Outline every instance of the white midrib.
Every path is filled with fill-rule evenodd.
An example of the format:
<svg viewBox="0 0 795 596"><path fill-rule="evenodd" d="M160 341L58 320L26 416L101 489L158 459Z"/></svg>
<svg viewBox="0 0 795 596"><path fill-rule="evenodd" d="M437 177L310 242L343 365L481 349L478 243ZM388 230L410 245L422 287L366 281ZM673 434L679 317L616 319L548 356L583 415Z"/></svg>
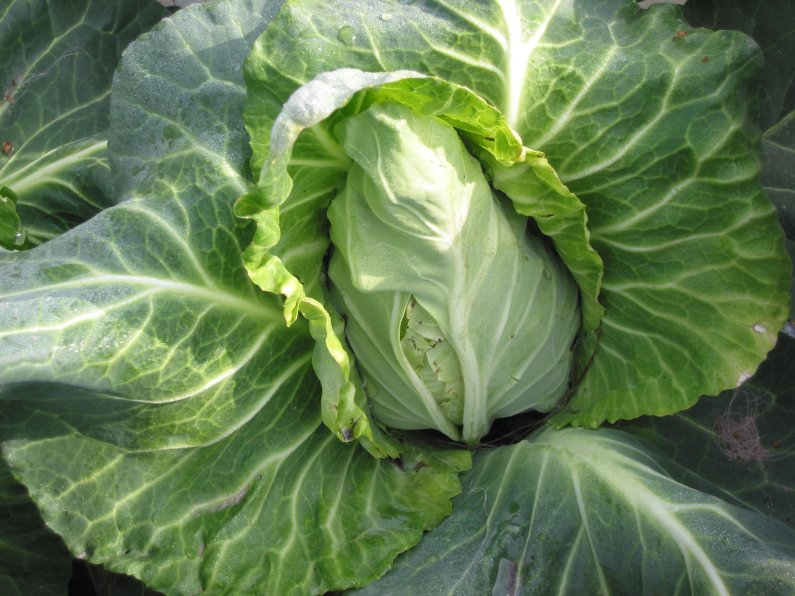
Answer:
<svg viewBox="0 0 795 596"><path fill-rule="evenodd" d="M689 530L667 509L660 506L660 497L652 492L645 486L639 483L634 475L628 474L618 465L612 465L606 457L604 462L598 470L604 481L614 486L617 492L631 495L631 500L633 504L668 533L678 546L683 556L688 572L692 574L692 561L698 563L702 570L709 579L716 594L723 596L730 596L730 592L723 581L717 568Z"/></svg>
<svg viewBox="0 0 795 596"><path fill-rule="evenodd" d="M147 290L143 294L168 293L191 298L249 315L257 320L274 322L283 320L280 312L273 308L253 301L243 297L213 288L206 288L199 285L181 281L138 275L101 274L86 278L4 294L3 299L39 294L49 290L60 290L93 286L141 286ZM72 318L54 325L34 327L27 326L0 332L0 337L25 333L58 330L82 322L99 318L104 315L107 309L126 301L118 301L102 307L95 307ZM126 299L131 303L141 300L144 295L136 293Z"/></svg>
<svg viewBox="0 0 795 596"><path fill-rule="evenodd" d="M522 30L522 15L516 0L498 0L498 4L502 13L506 28L507 36L506 54L507 58L507 91L503 112L509 125L515 129L518 122L519 114L530 58L548 27L563 0L556 0L554 4L528 40L524 40Z"/></svg>
<svg viewBox="0 0 795 596"><path fill-rule="evenodd" d="M35 169L36 166L58 150L50 150L13 173L3 180L4 184L12 186L15 192L22 193L46 181L53 176L66 171L80 164L83 159L90 157L94 157L106 150L107 140L103 139L85 146L74 152L52 161L43 167Z"/></svg>
<svg viewBox="0 0 795 596"><path fill-rule="evenodd" d="M449 295L449 340L458 356L464 389L463 427L462 438L468 444L473 445L488 431L488 413L484 385L474 348L471 343L466 324L470 305L467 299L467 294L464 282L466 266L461 246L457 245L458 251L453 260L453 283Z"/></svg>
<svg viewBox="0 0 795 596"><path fill-rule="evenodd" d="M560 431L554 440L547 442L542 439L536 445L544 444L556 450L563 446L563 452L568 451L571 457L567 464L571 477L575 494L584 525L587 520L587 505L580 489L580 479L578 468L584 467L599 477L615 494L619 496L644 517L651 520L666 532L679 548L690 577L693 573L693 562L697 563L710 582L714 593L720 596L730 596L730 592L723 580L719 570L699 543L690 528L674 517L675 510L687 508L670 502L667 507L662 497L640 481L635 468L650 470L630 456L601 445L606 440L596 441L585 439L581 431ZM679 483L664 474L655 474L682 488ZM594 558L598 567L598 558Z"/></svg>

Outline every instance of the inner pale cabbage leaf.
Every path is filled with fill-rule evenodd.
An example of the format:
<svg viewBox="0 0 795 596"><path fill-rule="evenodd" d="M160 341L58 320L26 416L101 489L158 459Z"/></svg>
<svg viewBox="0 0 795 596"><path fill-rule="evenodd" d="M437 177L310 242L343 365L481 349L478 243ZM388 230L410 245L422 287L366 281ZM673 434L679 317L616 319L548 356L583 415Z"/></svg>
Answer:
<svg viewBox="0 0 795 596"><path fill-rule="evenodd" d="M354 162L348 172L345 188L332 201L328 211L334 252L328 269L339 307L346 317L346 335L361 370L367 394L377 419L391 427L406 429L433 428L474 445L489 430L492 420L528 410L549 411L568 390L574 340L580 321L576 286L557 258L542 242L527 235L527 219L504 207L490 187L477 160L470 155L454 128L433 117L419 116L399 104L385 102L343 121L336 129L346 153Z"/></svg>

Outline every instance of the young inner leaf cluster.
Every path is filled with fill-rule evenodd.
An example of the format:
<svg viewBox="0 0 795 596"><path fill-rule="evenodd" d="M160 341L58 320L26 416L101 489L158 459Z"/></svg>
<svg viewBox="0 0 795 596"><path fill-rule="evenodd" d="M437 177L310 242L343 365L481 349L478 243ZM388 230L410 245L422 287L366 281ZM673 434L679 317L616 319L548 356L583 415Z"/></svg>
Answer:
<svg viewBox="0 0 795 596"><path fill-rule="evenodd" d="M328 269L340 310L346 314L346 336L364 376L376 417L388 426L407 429L432 428L473 445L488 431L493 419L532 409L548 412L568 389L574 340L581 319L575 285L555 256L540 242L527 236L527 222L494 194L477 160L469 153L453 127L432 116L420 116L396 102L376 105L338 124L335 131L352 162L344 189L333 199L328 214L335 251Z"/></svg>

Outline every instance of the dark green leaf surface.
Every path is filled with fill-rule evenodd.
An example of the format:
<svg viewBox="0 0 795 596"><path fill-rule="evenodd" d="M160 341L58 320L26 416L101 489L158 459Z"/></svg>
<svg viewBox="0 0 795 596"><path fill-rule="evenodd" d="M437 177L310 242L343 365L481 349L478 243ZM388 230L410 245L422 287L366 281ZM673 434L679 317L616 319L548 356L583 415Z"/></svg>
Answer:
<svg viewBox="0 0 795 596"><path fill-rule="evenodd" d="M764 167L762 175L762 180L766 193L777 208L781 223L788 238L795 239L795 111L793 111L764 133L762 145L763 149Z"/></svg>
<svg viewBox="0 0 795 596"><path fill-rule="evenodd" d="M162 596L162 593L149 589L139 580L130 576L111 572L100 566L88 564L82 561L77 564L83 564L85 569L84 576L85 586L90 585L93 589L96 596Z"/></svg>
<svg viewBox="0 0 795 596"><path fill-rule="evenodd" d="M182 595L214 590L231 593L312 593L364 584L383 573L397 554L415 543L450 510L450 498L459 491L458 471L468 465L468 453L407 452L400 462L376 461L361 449L339 443L320 423L320 389L309 364L312 346L305 325L286 330L278 304L250 284L243 265L241 243L249 234L231 212L232 201L245 191L246 137L241 118L244 96L240 66L249 47L277 7L264 1L235 1L184 9L128 48L115 82L111 142L120 203L48 243L25 252L1 254L2 299L0 303L0 420L5 458L30 490L47 523L62 535L72 553L113 570L142 578L150 587Z"/></svg>
<svg viewBox="0 0 795 596"><path fill-rule="evenodd" d="M675 481L668 470L676 465L646 449L637 439L615 430L552 429L518 444L478 454L472 469L465 477L463 494L454 501L454 513L410 552L400 557L392 571L362 592L375 595L590 594L759 594L784 596L795 591L795 531L766 516L734 506Z"/></svg>
<svg viewBox="0 0 795 596"><path fill-rule="evenodd" d="M84 221L113 202L107 157L107 137L110 87L114 71L126 45L161 19L166 13L161 5L151 0L9 0L0 12L0 141L5 146L0 158L0 184L10 187L19 197L18 212L33 244L42 243Z"/></svg>
<svg viewBox="0 0 795 596"><path fill-rule="evenodd" d="M754 376L742 388L724 393L718 398L704 398L694 407L677 415L661 418L642 418L622 426L625 431L641 436L691 471L712 484L705 488L720 497L734 500L778 519L795 528L795 428L792 423L795 417L795 339L782 333L776 348Z"/></svg>
<svg viewBox="0 0 795 596"><path fill-rule="evenodd" d="M558 421L595 425L603 421L679 411L693 404L700 394L715 395L749 377L775 342L776 334L786 317L790 265L774 213L759 184L758 133L750 121L761 54L749 38L739 33L692 30L681 20L679 7L657 5L645 12L622 0L558 2L414 2L399 7L389 2L302 1L288 3L275 24L259 39L247 64L247 83L251 92L246 114L254 150L253 168L261 168L268 150L268 132L284 101L295 88L321 72L345 66L372 71L415 70L467 86L500 109L528 147L543 151L561 179L586 205L592 244L606 264L601 300L607 309L595 358L579 365L588 372ZM296 219L295 234L319 231L314 219ZM317 177L333 170L318 164L311 164Z"/></svg>
<svg viewBox="0 0 795 596"><path fill-rule="evenodd" d="M692 25L720 29L732 29L746 32L759 44L764 54L765 64L763 72L760 112L762 129L768 129L795 108L795 66L792 59L795 54L795 4L778 0L745 0L739 3L728 0L693 0L685 4L685 16Z"/></svg>
<svg viewBox="0 0 795 596"><path fill-rule="evenodd" d="M28 495L28 491L14 479L6 463L0 460L0 592L5 596L44 596L65 595L70 574L72 557L60 538L45 526L38 511Z"/></svg>

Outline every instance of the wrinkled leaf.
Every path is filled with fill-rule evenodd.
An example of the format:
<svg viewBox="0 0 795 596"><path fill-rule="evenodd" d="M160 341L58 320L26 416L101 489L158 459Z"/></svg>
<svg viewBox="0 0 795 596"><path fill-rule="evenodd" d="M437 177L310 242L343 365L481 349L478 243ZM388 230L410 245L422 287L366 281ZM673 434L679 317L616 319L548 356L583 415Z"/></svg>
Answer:
<svg viewBox="0 0 795 596"><path fill-rule="evenodd" d="M109 569L139 577L152 588L174 593L323 591L364 584L385 571L394 557L415 543L450 510L450 498L459 491L458 471L468 465L468 453L407 451L400 462L376 461L361 449L340 444L320 423L319 385L309 365L313 345L304 325L285 328L278 303L249 283L240 254L249 233L231 212L232 201L249 187L242 173L248 156L242 114L244 95L240 66L249 47L278 6L270 2L238 1L186 8L128 48L115 82L111 140L115 183L124 201L51 241L27 252L0 254L0 276L4 281L0 304L0 383L3 387L0 420L4 457L30 491L48 524L62 536L72 553ZM143 172L149 182L137 184Z"/></svg>
<svg viewBox="0 0 795 596"><path fill-rule="evenodd" d="M762 144L763 152L762 182L768 196L776 207L787 237L789 254L795 259L795 204L795 95L795 64L791 58L795 53L795 4L773 0L749 0L740 3L722 2L715 0L703 0L686 4L685 12L689 20L697 24L718 28L734 29L749 33L761 47L764 57L759 95L760 103L760 122L764 132ZM791 286L791 316L795 316L795 277Z"/></svg>
<svg viewBox="0 0 795 596"><path fill-rule="evenodd" d="M795 532L780 522L722 501L677 482L668 471L675 463L648 450L635 437L613 430L551 429L516 445L494 449L478 455L472 469L465 477L463 494L455 500L453 514L413 550L399 558L394 569L362 592L368 594L605 594L646 593L675 594L788 594L795 590Z"/></svg>

